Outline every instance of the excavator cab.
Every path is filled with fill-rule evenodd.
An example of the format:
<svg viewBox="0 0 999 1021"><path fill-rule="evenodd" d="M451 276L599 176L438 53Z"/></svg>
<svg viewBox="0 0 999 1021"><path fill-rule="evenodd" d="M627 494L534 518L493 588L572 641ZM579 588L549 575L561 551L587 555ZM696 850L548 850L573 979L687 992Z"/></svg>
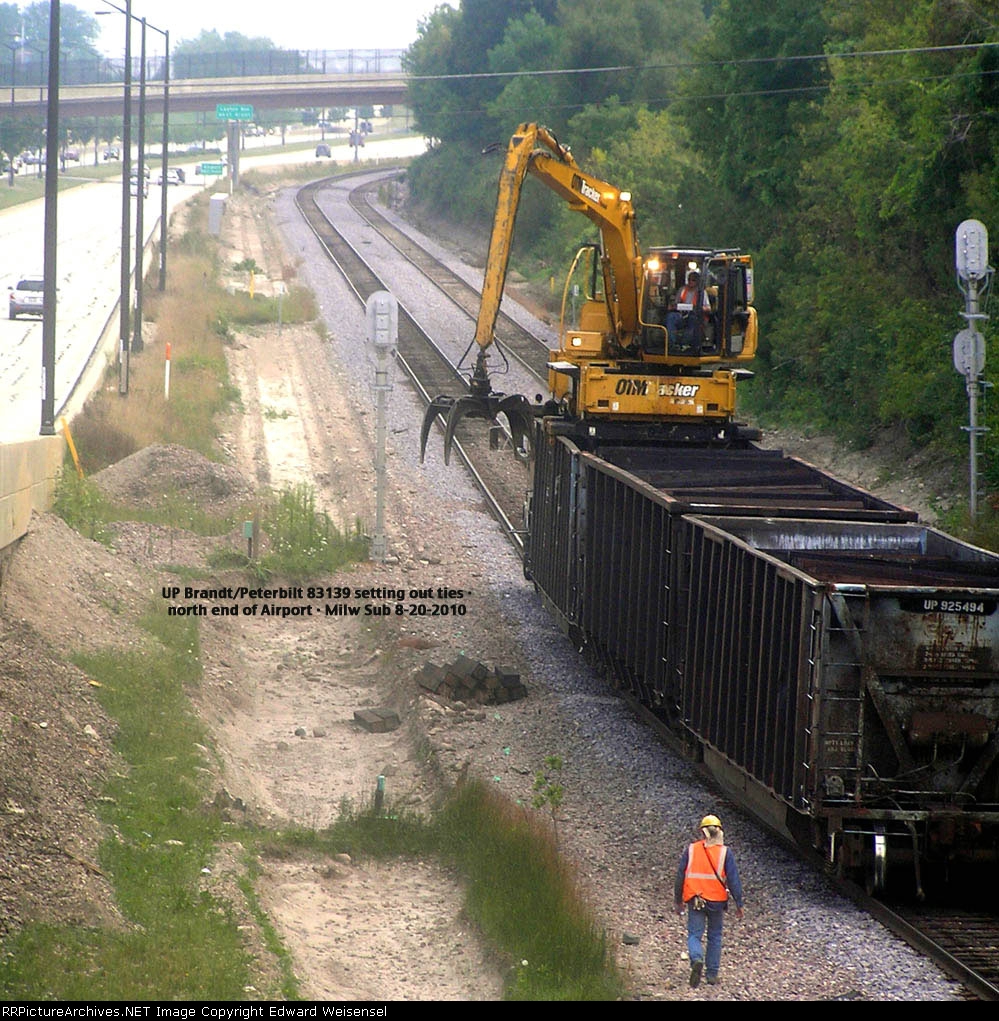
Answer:
<svg viewBox="0 0 999 1021"><path fill-rule="evenodd" d="M755 310L752 306L753 274L751 257L736 250L688 250L657 248L649 250L644 263L640 319L640 345L644 358L653 361L662 360L670 364L699 364L748 360L755 356L757 331Z"/></svg>

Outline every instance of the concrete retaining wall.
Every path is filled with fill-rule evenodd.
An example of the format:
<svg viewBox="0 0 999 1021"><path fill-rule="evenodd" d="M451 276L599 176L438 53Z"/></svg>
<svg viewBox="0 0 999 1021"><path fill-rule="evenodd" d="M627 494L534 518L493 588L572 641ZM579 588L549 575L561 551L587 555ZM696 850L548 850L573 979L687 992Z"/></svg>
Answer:
<svg viewBox="0 0 999 1021"><path fill-rule="evenodd" d="M0 551L19 538L27 531L32 511L43 512L51 506L57 474L62 464L65 441L61 435L56 435L0 445Z"/></svg>

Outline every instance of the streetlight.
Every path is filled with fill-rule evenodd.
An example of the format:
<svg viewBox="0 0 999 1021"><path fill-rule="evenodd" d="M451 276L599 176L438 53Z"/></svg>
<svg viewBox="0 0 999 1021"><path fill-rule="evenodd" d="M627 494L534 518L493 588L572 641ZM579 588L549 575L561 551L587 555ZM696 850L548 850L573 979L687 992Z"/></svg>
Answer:
<svg viewBox="0 0 999 1021"><path fill-rule="evenodd" d="M7 48L11 49L12 57L11 105L12 109L12 114L15 100L15 92L16 58L18 36L12 36L13 42L4 44ZM9 187L14 188L14 154L12 151L9 155Z"/></svg>
<svg viewBox="0 0 999 1021"><path fill-rule="evenodd" d="M131 13L131 0L125 0L125 7L121 8L107 0L102 1L126 17L124 75L122 147L122 215L121 248L119 359L119 395L127 395L129 387L129 337L128 322L131 295L130 278L130 208L131 132L130 128L131 114ZM94 12L101 15L109 12Z"/></svg>
<svg viewBox="0 0 999 1021"><path fill-rule="evenodd" d="M59 72L58 61L60 30L60 0L49 0L49 51L50 55L46 112L46 172L45 187L44 260L43 277L44 283L42 345L43 386L40 435L55 435L54 408L55 403L57 234L58 188L57 153L58 142Z"/></svg>
<svg viewBox="0 0 999 1021"><path fill-rule="evenodd" d="M142 308L144 285L144 225L145 157L145 122L147 67L146 54L146 30L148 26L165 37L166 55L164 78L161 168L161 200L159 274L159 290L165 290L166 280L167 186L168 140L169 70L169 32L149 23L145 17L140 18L131 13L129 1L126 11L107 0L102 1L125 15L130 20L140 21L141 27L141 45L136 200L135 309L131 347L132 351L141 351L144 347L142 332Z"/></svg>
<svg viewBox="0 0 999 1021"><path fill-rule="evenodd" d="M164 292L166 285L167 214L168 136L170 64L170 39L169 30L160 29L150 23L148 27L164 36L165 46L162 126L161 177L161 203L158 289ZM144 28L147 23L143 20Z"/></svg>
<svg viewBox="0 0 999 1021"><path fill-rule="evenodd" d="M136 212L135 293L136 299L131 348L133 352L141 351L144 346L142 336L142 308L144 273L144 199L146 195L145 159L144 151L145 143L146 54L146 18L141 19L141 52L136 186Z"/></svg>
<svg viewBox="0 0 999 1021"><path fill-rule="evenodd" d="M39 102L43 101L44 93L45 65L45 60L47 52L45 49L41 49L22 40L22 47L29 49L34 53L40 57L39 64L38 86L39 88Z"/></svg>

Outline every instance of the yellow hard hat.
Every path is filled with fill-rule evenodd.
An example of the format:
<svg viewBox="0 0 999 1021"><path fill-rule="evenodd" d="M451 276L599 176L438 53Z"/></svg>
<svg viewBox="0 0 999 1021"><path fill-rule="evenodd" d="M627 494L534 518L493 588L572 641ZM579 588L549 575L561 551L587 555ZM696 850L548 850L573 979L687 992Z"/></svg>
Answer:
<svg viewBox="0 0 999 1021"><path fill-rule="evenodd" d="M698 828L701 829L712 826L721 828L721 821L716 815L706 815L701 821Z"/></svg>

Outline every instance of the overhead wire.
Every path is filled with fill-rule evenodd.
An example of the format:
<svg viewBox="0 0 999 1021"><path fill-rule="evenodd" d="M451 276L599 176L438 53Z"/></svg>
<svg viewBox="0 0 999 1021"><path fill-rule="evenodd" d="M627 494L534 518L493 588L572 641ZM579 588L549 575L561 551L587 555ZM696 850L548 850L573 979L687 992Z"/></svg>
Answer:
<svg viewBox="0 0 999 1021"><path fill-rule="evenodd" d="M812 54L733 58L705 61L693 61L575 68L472 72L437 75L410 75L410 81L452 81L499 78L512 78L527 75L534 77L632 72L656 70L689 71L712 67L744 65L891 57L999 48L998 41L878 50L834 51Z"/></svg>
<svg viewBox="0 0 999 1021"><path fill-rule="evenodd" d="M447 75L410 76L413 82L452 81L512 78L549 78L558 76L669 71L687 72L708 68L753 65L872 58L878 59L905 56L954 53L981 50L999 49L999 42L980 42L890 49L837 51L810 54L736 58L720 60L609 66L597 68L542 69L505 72L475 72ZM829 81L808 85L690 94L644 101L651 109L661 109L679 102L750 98L826 92L830 86ZM886 79L853 80L846 84L853 88L878 87L980 77L994 77L999 71L984 71L980 70L931 75L915 75ZM563 112L583 109L587 104L548 104L544 109ZM481 115L482 109L453 110L453 114Z"/></svg>

